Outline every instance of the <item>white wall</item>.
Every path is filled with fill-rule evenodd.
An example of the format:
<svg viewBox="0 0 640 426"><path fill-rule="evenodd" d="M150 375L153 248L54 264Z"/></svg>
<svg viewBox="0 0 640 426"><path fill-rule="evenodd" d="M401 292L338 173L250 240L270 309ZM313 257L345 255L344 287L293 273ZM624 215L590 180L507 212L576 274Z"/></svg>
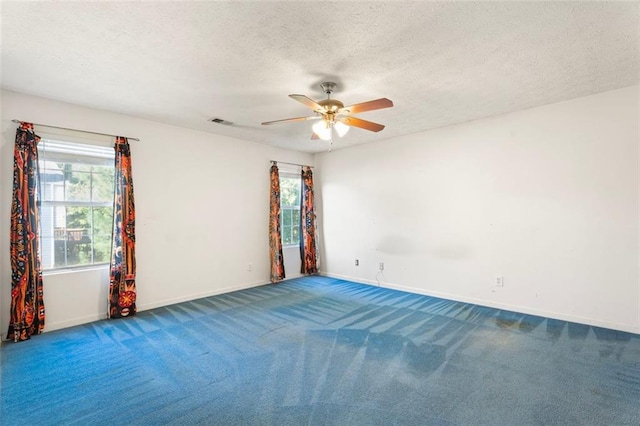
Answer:
<svg viewBox="0 0 640 426"><path fill-rule="evenodd" d="M417 292L640 333L639 244L638 87L632 87L534 109L366 145L316 155L316 194L321 237L321 267L325 274ZM136 190L139 306L140 310L264 283L269 279L268 242L268 160L313 164L312 156L131 117L4 91L2 95L0 162L0 251L0 333L6 337L10 299L9 229L13 144L16 126L11 118L141 138L132 144L134 185ZM45 276L46 331L106 317L107 275L106 269ZM285 250L287 277L298 276L297 249ZM505 287L494 286L495 276L504 276ZM385 262L385 272L377 274L379 261ZM227 208L241 206L230 215Z"/></svg>
<svg viewBox="0 0 640 426"><path fill-rule="evenodd" d="M10 92L2 90L0 165L0 332L5 338L9 319L10 295L9 231L13 149L16 125L9 120L14 119L140 138L139 142L131 142L136 209L138 306L140 310L262 284L269 282L268 226L269 208L269 159L312 165L313 159L310 155L141 119ZM106 267L95 270L44 276L47 331L106 317L108 278ZM292 263L290 276L296 276L300 266L289 256L288 263ZM253 265L252 271L247 271L249 262Z"/></svg>
<svg viewBox="0 0 640 426"><path fill-rule="evenodd" d="M639 88L631 87L565 102L318 155L316 161L323 271L328 275L464 301L640 333L639 248ZM504 288L494 285L497 276L504 276ZM378 274L378 262L385 262L385 271ZM360 267L353 266L356 258L360 259Z"/></svg>

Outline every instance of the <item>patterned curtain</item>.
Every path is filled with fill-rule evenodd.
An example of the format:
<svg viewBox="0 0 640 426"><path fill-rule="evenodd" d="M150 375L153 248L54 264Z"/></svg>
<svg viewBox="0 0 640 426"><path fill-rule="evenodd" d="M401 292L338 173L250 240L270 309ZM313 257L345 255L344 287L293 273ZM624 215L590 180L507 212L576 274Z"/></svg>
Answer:
<svg viewBox="0 0 640 426"><path fill-rule="evenodd" d="M271 283L277 283L285 278L285 272L283 260L280 219L280 192L279 173L277 165L274 163L271 168L270 173L270 214L269 235L271 266Z"/></svg>
<svg viewBox="0 0 640 426"><path fill-rule="evenodd" d="M45 311L43 299L43 287L40 260L39 238L39 186L37 145L40 139L34 132L33 124L22 122L16 133L14 153L13 196L11 208L10 253L12 273L12 283L10 317L8 338L17 341L27 340L34 334L39 334L43 331L45 322Z"/></svg>
<svg viewBox="0 0 640 426"><path fill-rule="evenodd" d="M304 166L302 170L301 213L301 236L300 240L301 262L301 274L318 274L318 261L316 235L316 219L314 203L313 186L313 175L310 167Z"/></svg>
<svg viewBox="0 0 640 426"><path fill-rule="evenodd" d="M110 273L109 307L108 314L109 318L116 318L132 316L136 314L135 256L135 218L134 191L132 177L130 147L126 138L117 137L115 144L115 177L113 237Z"/></svg>

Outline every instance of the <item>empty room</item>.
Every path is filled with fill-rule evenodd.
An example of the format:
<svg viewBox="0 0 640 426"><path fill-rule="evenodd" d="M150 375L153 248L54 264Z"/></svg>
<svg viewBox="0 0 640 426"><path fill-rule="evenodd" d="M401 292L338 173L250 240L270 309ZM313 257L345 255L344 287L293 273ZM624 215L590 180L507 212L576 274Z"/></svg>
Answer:
<svg viewBox="0 0 640 426"><path fill-rule="evenodd" d="M24 2L2 0L1 8L0 262L0 424L363 425L640 425L640 2L193 1L95 1Z"/></svg>

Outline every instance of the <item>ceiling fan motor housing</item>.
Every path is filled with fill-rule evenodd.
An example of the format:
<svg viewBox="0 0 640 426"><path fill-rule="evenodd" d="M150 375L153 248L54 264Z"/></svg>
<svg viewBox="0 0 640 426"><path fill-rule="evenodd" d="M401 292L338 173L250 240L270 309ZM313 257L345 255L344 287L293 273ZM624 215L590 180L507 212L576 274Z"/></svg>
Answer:
<svg viewBox="0 0 640 426"><path fill-rule="evenodd" d="M343 103L341 101L333 99L324 99L326 100L321 100L317 102L319 105L323 106L326 113L330 113L334 114L335 113L340 109L344 107Z"/></svg>

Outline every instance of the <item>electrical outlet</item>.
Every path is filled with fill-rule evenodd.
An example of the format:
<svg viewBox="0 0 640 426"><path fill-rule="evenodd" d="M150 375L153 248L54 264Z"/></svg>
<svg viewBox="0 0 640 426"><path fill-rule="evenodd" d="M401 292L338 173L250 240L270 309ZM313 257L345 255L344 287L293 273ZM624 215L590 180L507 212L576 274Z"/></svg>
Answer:
<svg viewBox="0 0 640 426"><path fill-rule="evenodd" d="M384 270L384 264L385 263L381 262L379 264L379 270L382 271Z"/></svg>
<svg viewBox="0 0 640 426"><path fill-rule="evenodd" d="M248 263L247 271L253 271L253 268L252 263Z"/></svg>
<svg viewBox="0 0 640 426"><path fill-rule="evenodd" d="M504 277L502 276L497 276L495 280L495 285L498 287L504 287Z"/></svg>
<svg viewBox="0 0 640 426"><path fill-rule="evenodd" d="M359 266L359 260L357 259L355 259L355 266Z"/></svg>

